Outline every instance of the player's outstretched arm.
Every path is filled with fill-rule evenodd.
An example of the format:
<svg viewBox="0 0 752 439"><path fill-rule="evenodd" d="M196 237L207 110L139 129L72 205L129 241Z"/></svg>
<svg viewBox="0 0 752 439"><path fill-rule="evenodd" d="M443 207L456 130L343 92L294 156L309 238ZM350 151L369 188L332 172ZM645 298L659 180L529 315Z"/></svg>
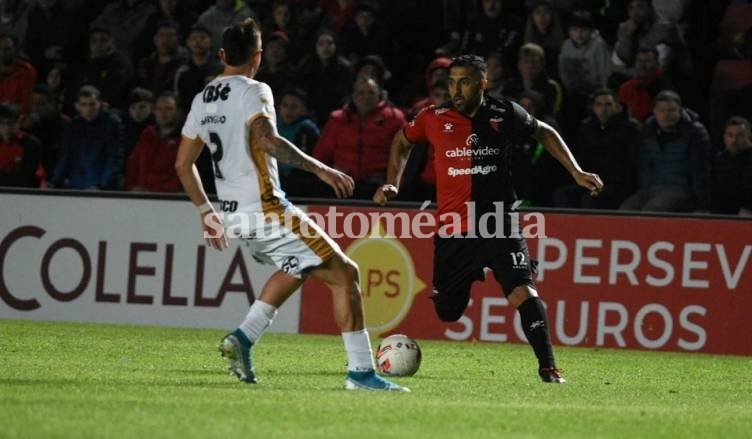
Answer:
<svg viewBox="0 0 752 439"><path fill-rule="evenodd" d="M257 117L251 124L251 148L260 148L281 162L312 173L328 185L333 188L338 198L352 197L355 183L351 177L322 163L318 160L306 154L286 139L279 135L273 123L267 117Z"/></svg>
<svg viewBox="0 0 752 439"><path fill-rule="evenodd" d="M538 120L538 128L534 136L546 149L549 153L561 163L572 176L578 185L586 188L591 191L591 195L598 195L602 190L604 185L600 178L597 174L586 172L582 170L568 147L555 129L544 122Z"/></svg>
<svg viewBox="0 0 752 439"><path fill-rule="evenodd" d="M221 219L212 206L204 190L195 162L199 156L204 145L200 138L191 139L184 136L181 141L177 155L175 165L176 172L184 189L198 210L201 218L201 224L207 244L220 251L229 246Z"/></svg>
<svg viewBox="0 0 752 439"><path fill-rule="evenodd" d="M391 144L387 173L386 183L377 190L372 198L374 202L381 205L394 198L399 194L399 184L411 151L413 146L404 135L403 130L399 130L395 135Z"/></svg>

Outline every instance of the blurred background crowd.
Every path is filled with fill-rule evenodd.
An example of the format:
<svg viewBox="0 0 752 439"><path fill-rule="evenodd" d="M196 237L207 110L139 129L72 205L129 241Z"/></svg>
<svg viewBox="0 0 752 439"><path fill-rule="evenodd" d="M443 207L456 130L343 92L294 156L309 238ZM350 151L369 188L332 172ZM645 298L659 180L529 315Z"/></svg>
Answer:
<svg viewBox="0 0 752 439"><path fill-rule="evenodd" d="M453 55L475 53L488 61L489 96L510 98L559 130L586 171L599 172L607 186L601 197L593 198L575 186L554 159L533 138L511 151L513 177L519 196L529 206L715 213L752 216L752 5L751 1L657 0L36 0L0 0L0 186L179 193L182 189L173 168L182 122L196 93L223 69L216 54L225 25L253 16L263 28L263 63L256 79L268 83L274 92L279 132L303 150L356 178L356 198L368 199L384 180L391 137L423 107L448 101L447 69ZM417 145L408 164L401 200L434 199L433 146ZM334 195L310 176L281 165L282 185L290 197L329 197ZM197 164L206 188L212 193L214 164L207 148Z"/></svg>

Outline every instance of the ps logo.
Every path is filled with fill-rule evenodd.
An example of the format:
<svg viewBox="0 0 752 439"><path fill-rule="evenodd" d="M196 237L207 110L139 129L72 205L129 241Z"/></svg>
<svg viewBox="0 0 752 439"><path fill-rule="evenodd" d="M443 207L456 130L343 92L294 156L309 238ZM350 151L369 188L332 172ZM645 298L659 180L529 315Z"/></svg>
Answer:
<svg viewBox="0 0 752 439"><path fill-rule="evenodd" d="M217 83L216 85L209 86L204 89L203 96L203 102L207 103L214 102L220 99L223 101L227 100L228 97L231 90L228 84Z"/></svg>

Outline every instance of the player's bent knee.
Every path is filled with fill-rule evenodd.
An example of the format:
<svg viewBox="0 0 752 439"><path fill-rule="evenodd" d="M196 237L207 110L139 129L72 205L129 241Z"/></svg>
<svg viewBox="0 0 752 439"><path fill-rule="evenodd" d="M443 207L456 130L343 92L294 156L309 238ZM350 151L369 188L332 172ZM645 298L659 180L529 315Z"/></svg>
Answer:
<svg viewBox="0 0 752 439"><path fill-rule="evenodd" d="M434 300L434 302L436 313L440 320L446 322L453 322L459 320L462 316L464 311L464 307L459 307L454 304L449 304Z"/></svg>

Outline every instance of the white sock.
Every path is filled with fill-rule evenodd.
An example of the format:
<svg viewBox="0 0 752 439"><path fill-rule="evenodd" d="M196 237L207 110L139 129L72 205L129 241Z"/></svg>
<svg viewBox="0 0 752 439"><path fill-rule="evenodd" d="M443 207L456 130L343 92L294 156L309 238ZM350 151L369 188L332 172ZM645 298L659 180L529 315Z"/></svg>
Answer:
<svg viewBox="0 0 752 439"><path fill-rule="evenodd" d="M251 342L255 344L262 334L271 324L277 312L277 308L267 303L257 300L251 306L245 319L239 327L239 328L248 338Z"/></svg>
<svg viewBox="0 0 752 439"><path fill-rule="evenodd" d="M348 357L348 370L361 372L374 370L374 363L372 349L367 329L351 332L343 332L342 335L346 352Z"/></svg>

